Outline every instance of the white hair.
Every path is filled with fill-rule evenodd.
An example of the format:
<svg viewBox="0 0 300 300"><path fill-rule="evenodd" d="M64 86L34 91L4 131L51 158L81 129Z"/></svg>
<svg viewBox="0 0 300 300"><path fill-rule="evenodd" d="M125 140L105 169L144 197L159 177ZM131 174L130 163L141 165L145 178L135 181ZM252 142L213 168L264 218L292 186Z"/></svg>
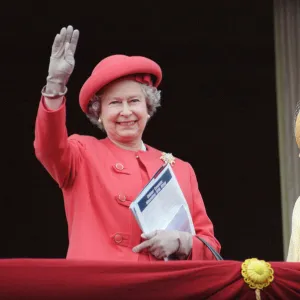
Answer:
<svg viewBox="0 0 300 300"><path fill-rule="evenodd" d="M145 96L146 100L147 107L148 113L151 117L153 116L157 109L157 108L161 106L161 91L159 90L155 87L146 85L146 84L139 83ZM104 127L103 124L98 121L100 116L101 110L101 96L103 95L97 93L93 96L88 105L88 112L86 115L89 120L95 125L99 128L104 131Z"/></svg>

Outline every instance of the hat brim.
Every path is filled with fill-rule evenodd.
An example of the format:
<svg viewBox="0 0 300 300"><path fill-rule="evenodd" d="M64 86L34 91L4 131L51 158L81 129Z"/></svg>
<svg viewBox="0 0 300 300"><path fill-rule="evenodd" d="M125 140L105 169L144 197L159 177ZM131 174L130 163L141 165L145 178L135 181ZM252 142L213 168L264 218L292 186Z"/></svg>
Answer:
<svg viewBox="0 0 300 300"><path fill-rule="evenodd" d="M86 113L88 112L88 105L92 97L100 90L105 86L111 82L117 79L128 75L139 74L147 74L151 75L155 77L155 81L153 82L153 86L157 87L160 83L162 78L162 73L161 69L159 65L153 61L147 58L139 56L124 56L121 61L120 59L116 60L111 63L102 66L94 70L92 74L86 81L83 85L80 92L79 99L81 109Z"/></svg>

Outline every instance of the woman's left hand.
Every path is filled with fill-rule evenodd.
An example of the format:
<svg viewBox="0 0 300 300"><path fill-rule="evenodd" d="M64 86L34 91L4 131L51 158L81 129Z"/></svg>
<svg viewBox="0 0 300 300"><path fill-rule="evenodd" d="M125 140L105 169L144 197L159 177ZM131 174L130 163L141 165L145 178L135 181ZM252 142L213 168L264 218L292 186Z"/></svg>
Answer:
<svg viewBox="0 0 300 300"><path fill-rule="evenodd" d="M162 259L174 253L178 254L181 258L182 256L187 257L191 251L192 245L192 236L190 233L178 231L157 230L146 234L142 234L142 238L146 239L146 240L132 249L135 252L139 252L147 248L150 253L158 259Z"/></svg>

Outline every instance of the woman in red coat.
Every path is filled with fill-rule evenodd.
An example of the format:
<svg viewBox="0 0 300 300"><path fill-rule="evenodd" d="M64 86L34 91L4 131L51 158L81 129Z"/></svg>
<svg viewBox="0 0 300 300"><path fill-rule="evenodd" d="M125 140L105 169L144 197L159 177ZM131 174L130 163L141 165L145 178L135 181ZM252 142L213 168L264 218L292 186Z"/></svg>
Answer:
<svg viewBox="0 0 300 300"><path fill-rule="evenodd" d="M107 135L106 139L99 140L90 136L74 135L68 136L66 125L66 85L75 65L74 56L80 32L69 26L56 35L53 45L46 85L43 90L36 120L34 148L37 157L57 183L63 192L68 227L69 243L67 258L75 259L145 261L162 259L172 254L181 259L206 260L215 259L211 252L199 239L187 232L161 230L143 234L140 229L129 208L131 203L166 159L168 155L143 143L142 137L146 124L160 104L160 92L157 88L162 78L161 68L155 62L145 57L113 55L102 60L94 69L91 75L84 84L80 93L80 106L91 121L105 131ZM187 202L193 219L196 235L206 240L219 252L220 246L214 235L213 226L207 215L194 172L190 164L174 157L173 169Z"/></svg>

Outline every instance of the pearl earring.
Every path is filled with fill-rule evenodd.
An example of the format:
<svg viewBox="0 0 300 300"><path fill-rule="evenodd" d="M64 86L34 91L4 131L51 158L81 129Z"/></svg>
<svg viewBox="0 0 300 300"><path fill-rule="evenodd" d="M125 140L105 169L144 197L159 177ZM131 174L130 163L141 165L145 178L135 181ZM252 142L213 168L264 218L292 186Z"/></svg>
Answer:
<svg viewBox="0 0 300 300"><path fill-rule="evenodd" d="M98 120L99 123L102 123L102 121L100 117Z"/></svg>

